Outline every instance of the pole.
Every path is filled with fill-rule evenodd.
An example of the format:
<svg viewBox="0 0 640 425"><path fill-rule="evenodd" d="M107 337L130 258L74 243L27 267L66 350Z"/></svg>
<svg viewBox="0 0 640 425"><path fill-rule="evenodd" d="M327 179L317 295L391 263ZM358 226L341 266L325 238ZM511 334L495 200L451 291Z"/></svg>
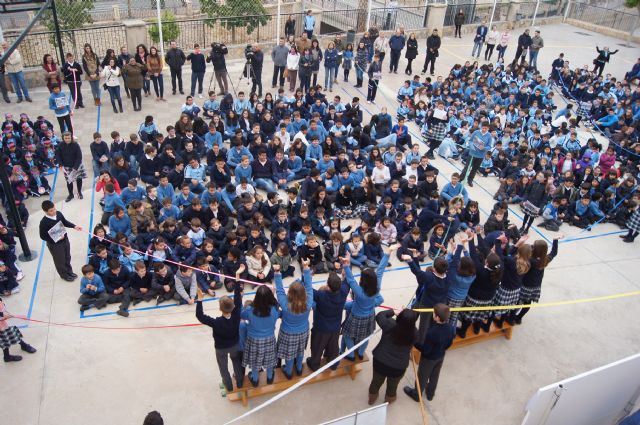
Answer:
<svg viewBox="0 0 640 425"><path fill-rule="evenodd" d="M164 48L164 43L162 27L161 9L160 0L156 0L157 18L157 22L159 33L160 46L161 56L164 60L165 55Z"/></svg>
<svg viewBox="0 0 640 425"><path fill-rule="evenodd" d="M52 15L54 22L56 41L58 45L59 59L59 64L63 64L65 59L64 56L64 52L61 35L60 28L55 1L56 0L52 0L51 3Z"/></svg>
<svg viewBox="0 0 640 425"><path fill-rule="evenodd" d="M5 41L4 38L2 27L0 24L0 42L4 42Z"/></svg>
<svg viewBox="0 0 640 425"><path fill-rule="evenodd" d="M569 0L567 3L566 8L565 6L565 11L563 19L563 23L565 22L568 16L571 5L571 0Z"/></svg>
<svg viewBox="0 0 640 425"><path fill-rule="evenodd" d="M493 0L493 4L490 21L489 23L488 30L490 31L492 27L492 25L494 18L497 2L497 0Z"/></svg>
<svg viewBox="0 0 640 425"><path fill-rule="evenodd" d="M278 0L277 5L277 24L276 39L276 43L278 42L279 36L281 29L281 0Z"/></svg>
<svg viewBox="0 0 640 425"><path fill-rule="evenodd" d="M18 236L23 253L19 257L20 261L25 262L32 261L37 257L37 253L35 251L31 251L23 228L21 222L19 213L16 205L16 201L11 186L7 172L6 157L4 154L0 154L0 182L3 188L7 203L6 212L11 218L14 225L14 229Z"/></svg>
<svg viewBox="0 0 640 425"><path fill-rule="evenodd" d="M534 12L534 14L532 20L532 26L535 26L535 22L538 11L539 6L540 2L540 0L537 0L536 2L536 6Z"/></svg>
<svg viewBox="0 0 640 425"><path fill-rule="evenodd" d="M367 18L365 31L368 31L370 27L371 9L372 7L371 0L368 0L367 5Z"/></svg>
<svg viewBox="0 0 640 425"><path fill-rule="evenodd" d="M425 8L423 21L423 25L426 29L427 24L429 7L429 0L425 0L424 8Z"/></svg>

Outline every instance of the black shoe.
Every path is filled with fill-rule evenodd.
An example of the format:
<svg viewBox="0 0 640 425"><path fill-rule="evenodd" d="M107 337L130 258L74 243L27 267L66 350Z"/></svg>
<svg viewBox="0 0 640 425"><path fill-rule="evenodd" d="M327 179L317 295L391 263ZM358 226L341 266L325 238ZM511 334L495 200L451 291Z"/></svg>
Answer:
<svg viewBox="0 0 640 425"><path fill-rule="evenodd" d="M78 276L78 275L72 272L68 274L70 275L68 276L75 278L79 277Z"/></svg>
<svg viewBox="0 0 640 425"><path fill-rule="evenodd" d="M348 225L350 226L345 227L343 230L343 232L348 232L352 230L352 226Z"/></svg>
<svg viewBox="0 0 640 425"><path fill-rule="evenodd" d="M91 308L90 305L81 305L80 310L82 312L89 310Z"/></svg>
<svg viewBox="0 0 640 425"><path fill-rule="evenodd" d="M415 389L408 386L404 386L403 390L405 394L415 401L415 402L419 402L420 400L417 392Z"/></svg>
<svg viewBox="0 0 640 425"><path fill-rule="evenodd" d="M68 196L65 200L65 202L70 202L73 198L74 200L74 194L73 196L72 194Z"/></svg>
<svg viewBox="0 0 640 425"><path fill-rule="evenodd" d="M36 353L37 350L29 344L22 342L20 344L21 348L21 350L30 354Z"/></svg>
<svg viewBox="0 0 640 425"><path fill-rule="evenodd" d="M163 296L158 296L156 300L156 305L159 305L165 300L161 297Z"/></svg>
<svg viewBox="0 0 640 425"><path fill-rule="evenodd" d="M311 362L311 358L306 358L306 363L309 368L310 369L315 372L318 368L316 366L315 368L311 365L310 360Z"/></svg>
<svg viewBox="0 0 640 425"><path fill-rule="evenodd" d="M184 95L184 91L182 90L179 91L181 95Z"/></svg>
<svg viewBox="0 0 640 425"><path fill-rule="evenodd" d="M77 279L73 277L69 275L70 276L67 276L63 277L63 280L70 282L72 282L76 280Z"/></svg>
<svg viewBox="0 0 640 425"><path fill-rule="evenodd" d="M123 310L118 310L116 314L123 317L129 317L129 313L127 311Z"/></svg>
<svg viewBox="0 0 640 425"><path fill-rule="evenodd" d="M18 104L23 102L23 99L18 99L17 102Z"/></svg>
<svg viewBox="0 0 640 425"><path fill-rule="evenodd" d="M522 322L522 317L520 316L516 316L514 320L515 324L520 325Z"/></svg>
<svg viewBox="0 0 640 425"><path fill-rule="evenodd" d="M472 181L468 181L468 185L469 187L473 187L474 186Z"/></svg>
<svg viewBox="0 0 640 425"><path fill-rule="evenodd" d="M172 92L172 95L176 95L176 91L174 89Z"/></svg>
<svg viewBox="0 0 640 425"><path fill-rule="evenodd" d="M430 152L427 152L426 156L431 160L435 160L435 155L434 157L433 151L428 151Z"/></svg>
<svg viewBox="0 0 640 425"><path fill-rule="evenodd" d="M15 362L20 361L22 360L22 356L17 355L13 355L9 354L4 356L4 361L7 362Z"/></svg>
<svg viewBox="0 0 640 425"><path fill-rule="evenodd" d="M78 197L81 201L83 198L83 196L81 192L78 193Z"/></svg>
<svg viewBox="0 0 640 425"><path fill-rule="evenodd" d="M626 236L623 240L623 242L628 243L633 243L634 241L634 239L627 237Z"/></svg>
<svg viewBox="0 0 640 425"><path fill-rule="evenodd" d="M434 397L434 395L427 395L426 397L428 401L432 401Z"/></svg>
<svg viewBox="0 0 640 425"><path fill-rule="evenodd" d="M7 103L11 103L11 100L9 98L5 98L4 101Z"/></svg>
<svg viewBox="0 0 640 425"><path fill-rule="evenodd" d="M267 380L267 384L269 385L273 384L275 376L275 371L274 374L270 379L268 377Z"/></svg>

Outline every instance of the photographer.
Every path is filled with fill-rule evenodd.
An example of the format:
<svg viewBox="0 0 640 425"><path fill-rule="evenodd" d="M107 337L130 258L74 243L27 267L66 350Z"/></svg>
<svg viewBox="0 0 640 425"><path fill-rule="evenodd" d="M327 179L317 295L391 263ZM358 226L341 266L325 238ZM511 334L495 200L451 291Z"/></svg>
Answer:
<svg viewBox="0 0 640 425"><path fill-rule="evenodd" d="M274 65L273 77L272 82L272 88L276 88L276 83L278 80L278 74L280 74L279 81L279 87L283 89L285 76L284 77L285 68L287 64L287 58L289 53L289 49L285 45L285 39L281 37L278 45L273 48L271 54Z"/></svg>
<svg viewBox="0 0 640 425"><path fill-rule="evenodd" d="M186 61L186 57L183 51L177 47L177 42L172 40L170 43L170 48L165 55L165 63L169 66L170 70L172 86L172 94L176 95L176 78L178 83L178 87L180 94L184 94L183 90L182 73L182 67Z"/></svg>
<svg viewBox="0 0 640 425"><path fill-rule="evenodd" d="M212 43L210 53L207 58L207 62L211 62L213 64L215 76L219 87L219 95L224 95L228 93L228 75L226 66L225 55L228 54L228 49L224 43Z"/></svg>
<svg viewBox="0 0 640 425"><path fill-rule="evenodd" d="M252 71L253 75L251 75L252 83L251 93L258 93L258 97L262 97L262 72L264 56L260 48L254 48L250 45L248 45L245 50L245 56L248 62L251 66ZM256 86L259 90L256 92Z"/></svg>

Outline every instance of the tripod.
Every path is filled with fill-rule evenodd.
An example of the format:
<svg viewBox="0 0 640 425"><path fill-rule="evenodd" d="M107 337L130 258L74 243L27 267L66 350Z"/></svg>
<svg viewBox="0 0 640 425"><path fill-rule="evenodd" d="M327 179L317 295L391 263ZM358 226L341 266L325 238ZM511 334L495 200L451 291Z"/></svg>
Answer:
<svg viewBox="0 0 640 425"><path fill-rule="evenodd" d="M247 86L252 85L256 78L250 58L249 60L248 58L244 66L244 69L240 76L238 80L238 86L240 86L240 84L245 78ZM231 83L232 87L233 89L233 83ZM235 87L234 89L234 94L235 92Z"/></svg>

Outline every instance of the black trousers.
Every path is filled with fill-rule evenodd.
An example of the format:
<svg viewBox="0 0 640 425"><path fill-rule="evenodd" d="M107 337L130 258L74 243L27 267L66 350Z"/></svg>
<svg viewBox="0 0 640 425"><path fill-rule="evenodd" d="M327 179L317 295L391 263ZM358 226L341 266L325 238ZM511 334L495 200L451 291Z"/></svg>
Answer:
<svg viewBox="0 0 640 425"><path fill-rule="evenodd" d="M405 71L410 74L411 72L412 74L412 63L414 59L407 58L407 66Z"/></svg>
<svg viewBox="0 0 640 425"><path fill-rule="evenodd" d="M72 81L71 83L67 83L68 87L73 99L76 106L83 106L83 99L81 91L81 82L77 82L75 85Z"/></svg>
<svg viewBox="0 0 640 425"><path fill-rule="evenodd" d="M219 93L225 94L229 93L228 88L228 74L226 70L223 70L219 71L214 71L215 77L219 87Z"/></svg>
<svg viewBox="0 0 640 425"><path fill-rule="evenodd" d="M82 190L82 179L78 178L77 180L76 178L76 183L78 194L80 194ZM67 187L69 195L69 196L73 196L73 183L67 183Z"/></svg>
<svg viewBox="0 0 640 425"><path fill-rule="evenodd" d="M374 102L376 97L378 86L378 81L370 78L368 82L368 84L367 101L369 101Z"/></svg>
<svg viewBox="0 0 640 425"><path fill-rule="evenodd" d="M604 69L605 63L606 62L596 61L595 60L595 65L593 70L593 74L597 72L598 77L599 75L600 77Z"/></svg>
<svg viewBox="0 0 640 425"><path fill-rule="evenodd" d="M444 357L440 358L441 359L431 360L421 358L418 369L419 387L416 384L416 389L422 392L426 389L426 394L428 398L432 398L435 394Z"/></svg>
<svg viewBox="0 0 640 425"><path fill-rule="evenodd" d="M436 56L430 53L427 53L422 72L426 72L429 65L430 63L430 74L434 74L434 70L435 66Z"/></svg>
<svg viewBox="0 0 640 425"><path fill-rule="evenodd" d="M182 68L176 68L170 67L171 80L172 86L172 91L174 95L176 92L176 79L179 91L181 94L183 91L182 70Z"/></svg>
<svg viewBox="0 0 640 425"><path fill-rule="evenodd" d="M66 114L68 115L56 117L59 124L61 134L65 132L66 131L70 131L73 135L73 129L70 114Z"/></svg>
<svg viewBox="0 0 640 425"><path fill-rule="evenodd" d="M333 332L320 332L313 328L311 329L311 356L308 360L308 365L314 370L320 367L321 359L324 356L327 360L329 362L336 358L339 353L339 331ZM337 368L337 364L331 367L334 369Z"/></svg>
<svg viewBox="0 0 640 425"><path fill-rule="evenodd" d="M130 288L125 288L123 292L119 294L109 294L108 302L109 304L120 303L119 310L126 311L130 304L131 299L130 296Z"/></svg>
<svg viewBox="0 0 640 425"><path fill-rule="evenodd" d="M142 93L142 89L136 88L137 89L131 88L129 89L133 106L135 112L141 109L141 102L142 98L141 93Z"/></svg>
<svg viewBox="0 0 640 425"><path fill-rule="evenodd" d="M385 375L380 372L376 371L374 367L372 379L369 387L368 394L378 394L380 388L385 381L387 382L385 396L388 397L396 397L397 392L397 388L403 376L396 377L392 377Z"/></svg>
<svg viewBox="0 0 640 425"><path fill-rule="evenodd" d="M400 58L401 52L400 50L391 49L390 54L390 71L397 71Z"/></svg>
<svg viewBox="0 0 640 425"><path fill-rule="evenodd" d="M523 63L526 58L526 49L522 49L524 48L520 46L518 46L516 52L515 59L514 57L514 62L517 62L521 57Z"/></svg>
<svg viewBox="0 0 640 425"><path fill-rule="evenodd" d="M483 158L478 158L470 156L468 160L460 174L462 180L466 174L469 167L471 167L467 178L467 182L471 183L473 180L482 162Z"/></svg>
<svg viewBox="0 0 640 425"><path fill-rule="evenodd" d="M64 239L54 244L54 243L47 242L47 247L53 258L55 268L60 277L65 278L71 275L73 271L71 264L71 260L70 245L68 236L65 236Z"/></svg>
<svg viewBox="0 0 640 425"><path fill-rule="evenodd" d="M455 24L455 30L454 37L461 37L461 27L462 25Z"/></svg>
<svg viewBox="0 0 640 425"><path fill-rule="evenodd" d="M490 60L495 47L495 44L487 44L485 49L485 53L484 54L485 60Z"/></svg>
<svg viewBox="0 0 640 425"><path fill-rule="evenodd" d="M262 70L258 71L254 70L253 72L252 85L251 92L253 93L257 93L260 98L262 95L262 75L261 77ZM258 91L255 90L257 89Z"/></svg>
<svg viewBox="0 0 640 425"><path fill-rule="evenodd" d="M285 66L275 66L274 64L274 68L272 82L272 86L275 87L277 82L279 82L280 87L284 86L284 74ZM278 76L279 74L279 78L278 80Z"/></svg>

